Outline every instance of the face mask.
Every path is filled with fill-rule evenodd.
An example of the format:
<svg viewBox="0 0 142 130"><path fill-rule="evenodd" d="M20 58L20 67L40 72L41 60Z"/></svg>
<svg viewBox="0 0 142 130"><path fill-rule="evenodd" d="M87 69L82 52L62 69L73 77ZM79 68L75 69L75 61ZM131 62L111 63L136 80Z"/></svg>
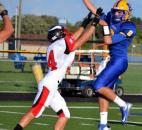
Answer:
<svg viewBox="0 0 142 130"><path fill-rule="evenodd" d="M125 14L124 11L120 10L112 9L112 18L113 22L118 23L122 21Z"/></svg>

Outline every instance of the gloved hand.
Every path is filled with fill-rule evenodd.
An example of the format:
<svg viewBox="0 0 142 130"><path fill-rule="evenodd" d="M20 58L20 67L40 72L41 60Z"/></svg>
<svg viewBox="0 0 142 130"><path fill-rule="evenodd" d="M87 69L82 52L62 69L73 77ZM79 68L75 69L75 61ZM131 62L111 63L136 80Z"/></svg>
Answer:
<svg viewBox="0 0 142 130"><path fill-rule="evenodd" d="M88 13L88 14L83 20L81 24L82 27L84 28L88 27L87 26L90 22L90 20L91 22L93 18L92 17L94 14L91 12Z"/></svg>
<svg viewBox="0 0 142 130"><path fill-rule="evenodd" d="M8 15L8 12L2 4L0 2L0 14L3 18L4 15Z"/></svg>
<svg viewBox="0 0 142 130"><path fill-rule="evenodd" d="M96 12L95 17L93 19L92 24L93 26L97 26L97 24L98 24L100 20L100 15L101 17L104 13L103 14L103 9L100 7L99 7Z"/></svg>
<svg viewBox="0 0 142 130"><path fill-rule="evenodd" d="M98 14L98 18L99 17L104 14L103 11L104 10L100 7L99 7L96 12L96 17Z"/></svg>

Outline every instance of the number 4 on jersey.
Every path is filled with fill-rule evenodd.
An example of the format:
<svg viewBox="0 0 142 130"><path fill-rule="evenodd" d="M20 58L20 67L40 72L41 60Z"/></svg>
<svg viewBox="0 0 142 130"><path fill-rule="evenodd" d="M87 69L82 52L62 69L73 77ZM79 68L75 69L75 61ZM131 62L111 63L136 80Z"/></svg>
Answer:
<svg viewBox="0 0 142 130"><path fill-rule="evenodd" d="M49 54L48 63L48 68L49 66L52 70L56 70L57 68L57 63L55 61L53 50L51 50Z"/></svg>

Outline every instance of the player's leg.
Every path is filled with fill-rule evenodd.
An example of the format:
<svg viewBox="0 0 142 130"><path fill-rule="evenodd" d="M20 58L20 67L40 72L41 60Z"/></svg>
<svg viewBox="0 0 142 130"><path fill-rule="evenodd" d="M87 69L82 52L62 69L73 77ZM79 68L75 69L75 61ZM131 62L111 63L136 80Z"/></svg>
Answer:
<svg viewBox="0 0 142 130"><path fill-rule="evenodd" d="M57 113L58 117L58 119L56 123L55 122L54 130L64 130L64 128L67 122L70 117L70 113L67 106L65 101L63 97L60 95L58 91L57 90L56 94L55 94L53 99L50 105L53 110Z"/></svg>
<svg viewBox="0 0 142 130"><path fill-rule="evenodd" d="M108 121L108 115L109 103L108 99L107 99L103 96L101 95L100 94L98 99L99 101L100 115L100 123L98 127L99 130L105 130L103 129L110 130L111 129L110 126L107 125ZM115 80L111 82L108 84L106 85L109 86L112 90L117 79L115 79Z"/></svg>
<svg viewBox="0 0 142 130"><path fill-rule="evenodd" d="M15 130L21 130L27 126L35 117L36 115L35 111L38 113L38 111L42 111L40 110L38 110L40 109L36 110L37 108L35 109L34 104L33 107L21 118L19 122L14 129ZM44 93L43 91L45 90L41 91L39 91L36 96L34 101L38 101L38 98L40 103L40 94L41 96L43 92ZM43 106L42 110L44 109L44 108Z"/></svg>
<svg viewBox="0 0 142 130"><path fill-rule="evenodd" d="M53 96L54 92L53 92L46 87L45 86L41 86L38 88L40 88L35 98L34 103L32 107L21 119L14 129L15 130L21 130L27 126L34 118L38 118L40 115L41 117L41 115L45 108L46 104L49 104Z"/></svg>
<svg viewBox="0 0 142 130"><path fill-rule="evenodd" d="M22 130L24 128L35 118L32 112L30 111L28 111L21 119L17 125L14 129L15 130Z"/></svg>
<svg viewBox="0 0 142 130"><path fill-rule="evenodd" d="M66 124L68 120L69 119L65 117L62 117L58 118L58 119L54 127L54 130L64 130Z"/></svg>
<svg viewBox="0 0 142 130"><path fill-rule="evenodd" d="M119 63L117 62L114 63L112 60L107 66L100 74L95 81L94 84L95 89L102 95L108 99L112 101L114 101L115 100L117 96L113 90L112 89L112 83L114 83L114 82L121 73L122 72L117 71L118 69L116 68L119 68ZM126 104L122 101L121 105L123 106Z"/></svg>
<svg viewBox="0 0 142 130"><path fill-rule="evenodd" d="M130 107L131 109L131 104L127 103L115 94L115 92L110 88L109 87L109 83L116 79L120 75L125 71L127 67L127 63L123 62L123 58L122 60L120 59L116 59L118 60L112 60L102 72L98 77L94 84L94 85L98 92L104 96L108 99L114 102L121 108L122 116L122 123L125 123L127 120L129 113Z"/></svg>
<svg viewBox="0 0 142 130"><path fill-rule="evenodd" d="M49 94L49 90L44 87L43 87L42 91L39 91L36 96L34 102L35 102L31 109L23 116L17 125L14 129L15 130L21 130L27 126L33 119L39 117L41 115L45 108L44 104L46 100L46 98L47 98Z"/></svg>
<svg viewBox="0 0 142 130"><path fill-rule="evenodd" d="M108 100L100 96L98 100L99 100L99 105L100 111L99 109L100 113L100 122L98 128L98 130L105 130L103 129L107 130L110 130L110 127L107 125L108 121L107 123L108 118L108 114L109 102Z"/></svg>
<svg viewBox="0 0 142 130"><path fill-rule="evenodd" d="M98 91L98 92L102 94L110 100L117 104L120 108L121 113L122 115L122 119L121 120L123 124L126 123L127 119L128 121L129 112L132 106L132 104L124 101L124 100L117 96L113 91L113 90L110 89L106 87L103 88Z"/></svg>
<svg viewBox="0 0 142 130"><path fill-rule="evenodd" d="M132 104L130 103L125 102L125 101L116 95L113 91L113 90L110 89L106 87L103 88L98 91L98 92L102 94L110 100L117 104L120 108L121 113L122 115L122 119L121 120L123 124L126 123L127 119L128 121L129 112L132 106Z"/></svg>

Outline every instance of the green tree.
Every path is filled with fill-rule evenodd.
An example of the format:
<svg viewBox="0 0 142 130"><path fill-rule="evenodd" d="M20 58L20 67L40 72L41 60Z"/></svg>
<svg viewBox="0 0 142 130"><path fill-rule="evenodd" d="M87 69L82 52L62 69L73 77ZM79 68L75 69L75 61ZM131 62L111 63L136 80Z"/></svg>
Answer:
<svg viewBox="0 0 142 130"><path fill-rule="evenodd" d="M44 16L46 15L41 16L31 15L30 14L22 16L21 32L23 34L47 34L47 31L49 27L50 26L54 24L57 24L58 23L58 19L56 17L50 16ZM15 22L15 16L12 18L13 22L14 24Z"/></svg>
<svg viewBox="0 0 142 130"><path fill-rule="evenodd" d="M131 20L136 24L137 28L137 33L133 41L133 43L137 44L141 44L142 46L142 22L141 18L137 17L139 18L134 17L133 16Z"/></svg>

